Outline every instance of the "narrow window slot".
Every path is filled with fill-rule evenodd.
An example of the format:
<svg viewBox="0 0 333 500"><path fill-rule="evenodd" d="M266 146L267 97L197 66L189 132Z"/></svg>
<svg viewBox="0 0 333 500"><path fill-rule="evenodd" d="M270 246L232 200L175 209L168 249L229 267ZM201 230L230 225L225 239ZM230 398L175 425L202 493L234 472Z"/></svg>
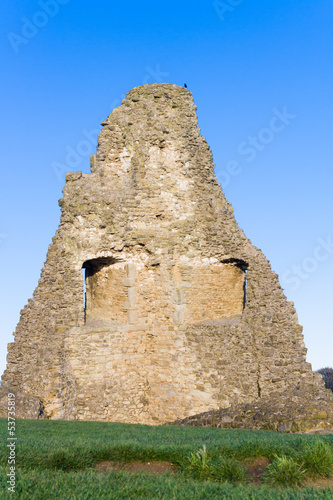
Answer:
<svg viewBox="0 0 333 500"><path fill-rule="evenodd" d="M86 294L86 269L84 268L82 268L83 287L83 300L84 318L85 323L86 321L86 299L87 301Z"/></svg>
<svg viewBox="0 0 333 500"><path fill-rule="evenodd" d="M246 268L244 271L245 276L244 277L244 290L243 305L243 309L245 309L246 302L247 298L247 272L248 272Z"/></svg>

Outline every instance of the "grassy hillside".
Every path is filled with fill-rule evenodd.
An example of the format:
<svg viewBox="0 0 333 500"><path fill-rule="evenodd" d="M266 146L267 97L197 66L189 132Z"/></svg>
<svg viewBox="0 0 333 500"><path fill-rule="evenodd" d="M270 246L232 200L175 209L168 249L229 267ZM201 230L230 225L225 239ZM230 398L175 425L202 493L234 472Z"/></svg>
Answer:
<svg viewBox="0 0 333 500"><path fill-rule="evenodd" d="M185 499L291 499L332 499L332 491L328 485L328 478L333 472L333 435L313 436L282 434L266 431L226 430L213 428L166 426L153 427L138 425L94 422L41 421L17 420L16 425L16 489L15 498L34 499ZM168 461L178 466L176 472L158 476L143 472L131 473L116 466L105 472L95 469L96 463L110 461L114 464L121 463ZM7 421L1 418L0 488L1 498L7 498L6 468L8 454L7 441ZM257 458L266 460L266 472L257 480L248 473ZM310 479L322 481L322 488L315 488L309 484ZM299 485L291 488L287 484Z"/></svg>

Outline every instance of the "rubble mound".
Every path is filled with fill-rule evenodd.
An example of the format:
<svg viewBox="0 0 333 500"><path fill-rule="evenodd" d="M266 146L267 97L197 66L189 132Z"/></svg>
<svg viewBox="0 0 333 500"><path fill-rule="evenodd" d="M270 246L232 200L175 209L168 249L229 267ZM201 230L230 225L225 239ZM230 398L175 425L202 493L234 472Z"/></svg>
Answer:
<svg viewBox="0 0 333 500"><path fill-rule="evenodd" d="M309 384L299 384L279 394L275 393L246 404L241 404L226 408L210 411L174 421L174 424L186 426L205 426L231 429L236 428L279 431L284 432L333 432L333 395L327 390L321 390Z"/></svg>

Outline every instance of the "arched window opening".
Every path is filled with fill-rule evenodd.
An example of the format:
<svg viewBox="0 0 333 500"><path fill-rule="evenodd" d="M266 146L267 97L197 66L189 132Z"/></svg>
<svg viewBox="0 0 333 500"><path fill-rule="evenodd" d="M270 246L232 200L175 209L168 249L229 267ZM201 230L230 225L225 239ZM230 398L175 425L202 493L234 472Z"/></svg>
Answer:
<svg viewBox="0 0 333 500"><path fill-rule="evenodd" d="M83 299L85 318L85 323L89 323L101 320L105 320L117 322L125 322L127 315L125 304L127 300L127 290L122 281L126 276L125 262L119 259L107 258L102 257L85 261L82 267L83 279Z"/></svg>
<svg viewBox="0 0 333 500"><path fill-rule="evenodd" d="M238 317L242 315L245 306L246 298L246 273L248 265L245 261L233 258L228 258L212 264L206 262L189 270L182 270L184 277L181 281L184 282L190 281L190 286L181 288L183 314L184 322L189 323L220 320L227 318Z"/></svg>
<svg viewBox="0 0 333 500"><path fill-rule="evenodd" d="M245 309L247 297L247 275L249 264L245 261L241 259L234 258L230 258L222 261L224 263L229 264L233 264L244 272L243 281L244 279L243 286L243 310Z"/></svg>

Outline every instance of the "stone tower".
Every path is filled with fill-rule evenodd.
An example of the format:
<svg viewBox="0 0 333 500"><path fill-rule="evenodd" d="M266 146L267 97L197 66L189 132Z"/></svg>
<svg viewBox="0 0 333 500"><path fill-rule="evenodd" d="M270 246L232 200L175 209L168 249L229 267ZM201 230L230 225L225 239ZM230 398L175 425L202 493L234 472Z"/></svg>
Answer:
<svg viewBox="0 0 333 500"><path fill-rule="evenodd" d="M154 84L133 88L119 107L102 123L96 154L91 160L91 173L68 173L60 205L62 210L60 225L49 249L37 288L22 312L15 334L15 341L8 346L8 365L2 379L2 390L18 391L24 416L63 419L99 420L154 424L251 401L275 391L281 392L302 380L319 386L320 376L313 373L306 357L302 334L293 305L286 300L277 277L262 252L252 245L235 221L232 209L215 177L211 152L198 127L195 105L189 90L171 84Z"/></svg>

